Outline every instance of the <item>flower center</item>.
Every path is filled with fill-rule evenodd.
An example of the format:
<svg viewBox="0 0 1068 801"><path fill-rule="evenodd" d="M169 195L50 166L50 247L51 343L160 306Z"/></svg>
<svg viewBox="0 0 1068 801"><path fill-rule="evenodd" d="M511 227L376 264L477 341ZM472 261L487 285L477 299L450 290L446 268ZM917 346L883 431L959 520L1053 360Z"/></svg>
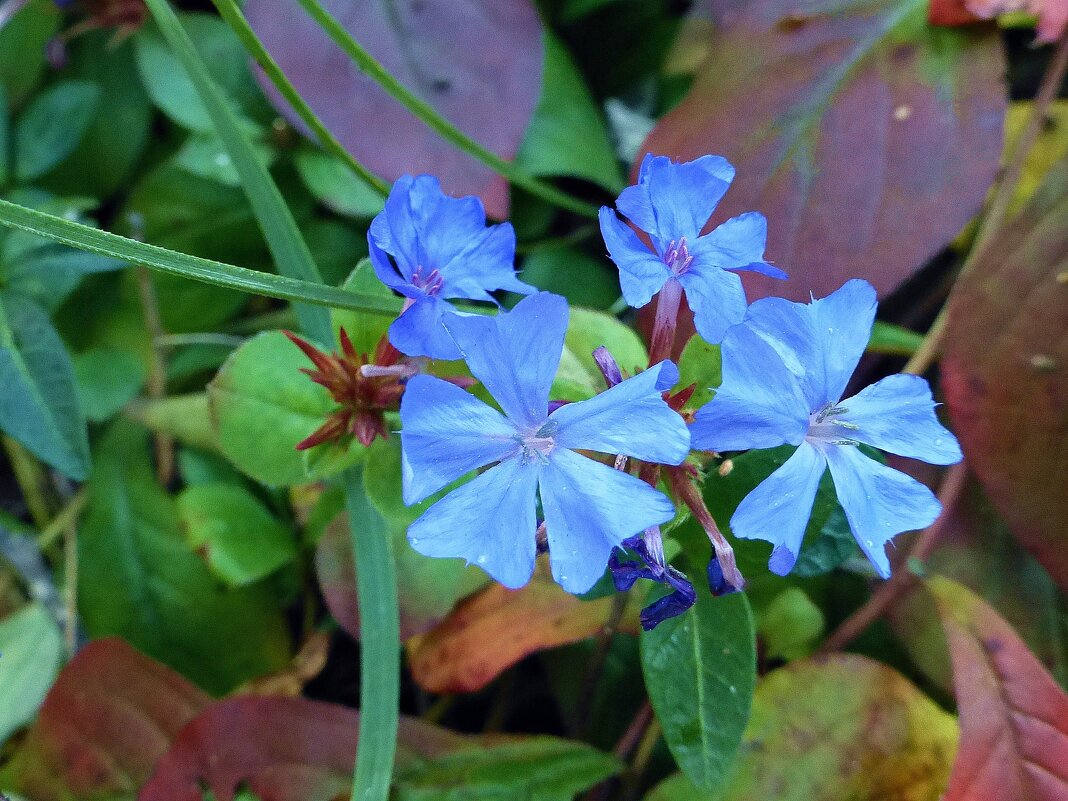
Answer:
<svg viewBox="0 0 1068 801"><path fill-rule="evenodd" d="M438 294L442 288L443 284L443 278L437 269L430 270L424 274L424 268L421 266L414 271L411 280L412 285L423 290L427 296L434 296Z"/></svg>
<svg viewBox="0 0 1068 801"><path fill-rule="evenodd" d="M555 446L555 436L558 426L556 420L549 420L534 432L518 437L522 450L522 458L527 462L537 460L545 463Z"/></svg>
<svg viewBox="0 0 1068 801"><path fill-rule="evenodd" d="M848 436L848 432L857 430L857 425L837 418L848 412L847 408L830 403L811 414L808 432L806 438L811 444L857 445L857 441Z"/></svg>
<svg viewBox="0 0 1068 801"><path fill-rule="evenodd" d="M685 237L682 237L678 240L672 240L663 254L663 260L674 276L679 276L686 272L693 260L693 255L690 254Z"/></svg>

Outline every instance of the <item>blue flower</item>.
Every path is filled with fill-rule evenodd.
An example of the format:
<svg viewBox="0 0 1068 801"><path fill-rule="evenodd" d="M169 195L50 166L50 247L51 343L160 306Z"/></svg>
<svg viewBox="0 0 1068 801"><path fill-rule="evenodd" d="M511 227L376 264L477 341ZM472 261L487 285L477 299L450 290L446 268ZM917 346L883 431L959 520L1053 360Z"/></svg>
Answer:
<svg viewBox="0 0 1068 801"><path fill-rule="evenodd" d="M641 535L625 540L621 545L636 553L641 561L623 560L613 552L608 565L618 592L628 592L638 579L645 579L664 584L672 590L655 601L641 611L639 618L644 630L651 630L664 620L682 614L696 602L697 594L692 584L685 575L665 561L659 528L655 527Z"/></svg>
<svg viewBox="0 0 1068 801"><path fill-rule="evenodd" d="M600 211L600 227L611 257L619 268L622 293L631 307L642 307L669 282L678 282L685 291L699 334L709 343L719 343L728 327L742 320L747 304L739 275L732 271L749 270L784 279L788 275L764 261L767 224L763 215L752 211L730 219L703 236L699 235L734 177L735 169L721 156L705 156L686 163L673 163L668 157L648 155L642 161L637 185L626 188L617 199L616 209L650 237L653 251L644 245L632 228L618 218L613 210L603 206Z"/></svg>
<svg viewBox="0 0 1068 801"><path fill-rule="evenodd" d="M888 376L846 400L839 400L868 342L876 308L875 290L866 282L854 279L829 296L806 305L769 297L750 306L743 323L730 329L722 344L722 383L712 400L699 410L691 427L694 448L723 451L773 447L788 443L799 446L791 457L743 500L730 521L735 536L768 540L775 546L768 567L783 576L795 565L821 476L828 467L854 537L881 577L891 574L884 546L895 534L930 526L942 509L929 489L910 477L864 455L857 446L863 444L895 454L941 465L956 463L963 457L955 437L938 422L928 383L921 377L903 374Z"/></svg>
<svg viewBox="0 0 1068 801"><path fill-rule="evenodd" d="M501 288L526 295L537 290L517 279L514 271L515 235L510 223L487 226L484 208L478 197L451 198L442 192L438 179L430 175L404 176L394 183L383 209L373 220L368 232L370 258L380 281L407 298L405 310L390 327L390 342L405 355L447 359L460 359L460 352L443 325L444 316L456 313L448 299L458 298L495 302L490 292Z"/></svg>
<svg viewBox="0 0 1068 801"><path fill-rule="evenodd" d="M533 573L536 551L536 498L540 495L554 578L570 593L586 592L603 573L612 550L628 537L674 516L669 498L638 479L578 453L578 449L625 455L651 462L679 464L689 452L689 432L681 417L662 400L661 393L677 381L677 368L667 360L585 401L566 404L549 413L549 391L562 354L568 314L564 298L542 292L522 300L511 312L493 317L452 317L446 322L471 371L502 408L503 414L452 384L424 374L410 379L401 404L404 501L412 505L473 470L496 464L440 499L409 527L408 540L416 551L432 557L463 557L512 589L524 585Z"/></svg>

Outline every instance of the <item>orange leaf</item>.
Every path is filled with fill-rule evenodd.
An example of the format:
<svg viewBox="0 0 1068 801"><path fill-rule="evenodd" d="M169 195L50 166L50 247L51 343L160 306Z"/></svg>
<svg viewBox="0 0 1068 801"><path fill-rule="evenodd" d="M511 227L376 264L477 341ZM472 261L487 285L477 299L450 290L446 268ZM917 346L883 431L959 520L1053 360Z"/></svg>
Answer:
<svg viewBox="0 0 1068 801"><path fill-rule="evenodd" d="M961 728L960 745L944 801L1064 801L1068 796L1068 697L1008 624L989 605L961 586L945 578L933 578L926 582L936 601L949 642Z"/></svg>
<svg viewBox="0 0 1068 801"><path fill-rule="evenodd" d="M496 583L470 597L455 608L448 617L427 634L414 637L407 643L410 668L415 681L430 692L473 692L484 687L503 671L528 654L581 640L600 632L611 615L613 597L583 601L567 593L539 569L529 584L513 592ZM628 603L621 629L637 634L637 603Z"/></svg>

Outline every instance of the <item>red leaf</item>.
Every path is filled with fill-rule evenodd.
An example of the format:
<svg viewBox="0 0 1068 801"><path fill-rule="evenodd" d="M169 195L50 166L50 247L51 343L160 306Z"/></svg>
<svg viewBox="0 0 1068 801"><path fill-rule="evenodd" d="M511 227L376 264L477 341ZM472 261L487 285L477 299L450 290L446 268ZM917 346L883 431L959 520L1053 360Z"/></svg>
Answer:
<svg viewBox="0 0 1068 801"><path fill-rule="evenodd" d="M961 737L957 756L944 801L1063 801L1068 795L1068 697L1011 628L992 608L961 586L944 578L929 579L928 586L935 598L949 642L961 727Z"/></svg>
<svg viewBox="0 0 1068 801"><path fill-rule="evenodd" d="M47 696L37 720L8 771L14 788L35 801L108 798L132 795L146 781L158 759L166 752L175 734L211 699L171 669L141 654L116 637L90 643L66 666Z"/></svg>
<svg viewBox="0 0 1068 801"><path fill-rule="evenodd" d="M300 698L239 697L212 704L178 734L170 751L161 759L153 776L138 796L138 801L202 801L201 785L210 789L218 801L230 801L239 787L245 786L263 801L330 801L341 796L348 797L357 744L359 712L341 706ZM409 718L400 722L398 765L416 758L433 758L469 742L469 738Z"/></svg>
<svg viewBox="0 0 1068 801"><path fill-rule="evenodd" d="M601 631L611 614L613 597L584 602L566 592L539 568L530 583L518 590L510 590L498 584L492 585L458 605L442 623L425 635L414 637L408 642L409 665L414 679L425 689L435 693L476 691L484 687L502 672L528 654L584 639ZM637 633L636 606L624 615L622 629Z"/></svg>
<svg viewBox="0 0 1068 801"><path fill-rule="evenodd" d="M932 31L925 23L926 0L835 0L819 3L819 12L799 12L796 0L706 1L716 25L707 32L708 54L687 97L658 123L642 150L688 160L707 153L723 154L737 166L737 177L722 206L724 216L755 209L769 217L768 257L792 275L786 283L746 273L745 279L751 298L778 293L799 301L828 294L852 276L869 279L883 295L894 290L958 234L981 204L998 167L1007 97L1003 77L1005 62L997 32Z"/></svg>
<svg viewBox="0 0 1068 801"><path fill-rule="evenodd" d="M1039 559L1061 587L1068 587L1068 550L1065 539L1068 501L1064 478L1068 472L1068 267L1068 166L1055 169L1031 202L992 242L955 286L949 305L942 382L949 412L966 457L992 501L1020 541Z"/></svg>
<svg viewBox="0 0 1068 801"><path fill-rule="evenodd" d="M541 27L536 9L529 0L473 0L463 3L435 0L407 3L386 3L327 0L322 5L394 76L485 147L506 159L514 158L539 97L544 57ZM406 173L431 173L440 178L445 192L454 195L480 195L490 216L504 219L509 211L508 183L490 169L443 140L401 106L356 67L294 0L250 0L245 7L250 23L303 98L346 149L376 173L391 181ZM275 106L297 124L301 125L269 81L262 81L265 90Z"/></svg>
<svg viewBox="0 0 1068 801"><path fill-rule="evenodd" d="M990 20L1002 14L1023 11L1038 17L1037 42L1052 43L1061 37L1068 28L1068 4L1063 0L931 0L929 18L930 24L949 26L963 25Z"/></svg>

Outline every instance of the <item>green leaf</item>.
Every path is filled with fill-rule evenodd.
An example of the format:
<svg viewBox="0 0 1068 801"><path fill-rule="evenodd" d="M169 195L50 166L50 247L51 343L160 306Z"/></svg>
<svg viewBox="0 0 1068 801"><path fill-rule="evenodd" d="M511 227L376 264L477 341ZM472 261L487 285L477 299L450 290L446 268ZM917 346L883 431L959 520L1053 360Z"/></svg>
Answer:
<svg viewBox="0 0 1068 801"><path fill-rule="evenodd" d="M183 394L154 399L136 401L127 406L125 414L154 432L166 434L181 443L209 450L219 450L219 445L212 419L208 395L204 393Z"/></svg>
<svg viewBox="0 0 1068 801"><path fill-rule="evenodd" d="M882 321L876 320L873 326L867 349L872 352L903 356L910 356L916 352L924 340L923 336L906 328Z"/></svg>
<svg viewBox="0 0 1068 801"><path fill-rule="evenodd" d="M143 430L126 421L114 424L104 437L97 455L97 467L91 480L86 516L79 535L79 608L91 637L122 636L141 651L174 667L211 692L224 693L247 679L280 669L289 658L289 642L284 618L271 592L259 585L232 590L219 586L204 563L183 542L175 501L155 483Z"/></svg>
<svg viewBox="0 0 1068 801"><path fill-rule="evenodd" d="M87 419L93 422L104 421L121 410L138 393L146 377L145 365L138 355L130 351L106 347L97 347L73 356L73 367L81 406Z"/></svg>
<svg viewBox="0 0 1068 801"><path fill-rule="evenodd" d="M204 553L213 572L230 586L245 586L267 576L296 557L296 549L292 531L273 516L259 500L243 487L219 483L208 483L187 488L177 498L180 519L190 545Z"/></svg>
<svg viewBox="0 0 1068 801"><path fill-rule="evenodd" d="M770 601L760 618L758 628L765 654L772 659L795 660L809 655L814 651L825 628L824 614L809 598L803 590L797 587L788 587Z"/></svg>
<svg viewBox="0 0 1068 801"><path fill-rule="evenodd" d="M117 42L113 31L104 29L85 33L66 42L69 62L64 71L71 76L92 81L100 87L106 102L101 104L79 146L67 159L47 176L46 186L59 194L78 194L105 198L128 186L131 172L140 160L150 140L153 108L137 74L132 42Z"/></svg>
<svg viewBox="0 0 1068 801"><path fill-rule="evenodd" d="M59 29L61 21L61 11L49 0L30 0L0 27L0 81L13 105L20 104L40 78L46 64L46 45Z"/></svg>
<svg viewBox="0 0 1068 801"><path fill-rule="evenodd" d="M564 45L547 29L544 35L545 53L542 94L516 158L516 165L535 175L563 175L586 179L598 184L612 193L618 193L624 186L620 168L606 130L604 121L580 72Z"/></svg>
<svg viewBox="0 0 1068 801"><path fill-rule="evenodd" d="M83 480L89 472L90 459L85 420L79 405L71 360L46 312L33 302L17 293L0 293L0 388L0 427L47 463L76 480Z"/></svg>
<svg viewBox="0 0 1068 801"><path fill-rule="evenodd" d="M333 310L331 314L334 330L344 327L357 353L373 354L381 337L386 335L392 320L380 315L371 315L364 313L339 310ZM365 296L386 298L392 296L391 290L383 284L376 274L369 258L363 258L356 266L343 283L342 288Z"/></svg>
<svg viewBox="0 0 1068 801"><path fill-rule="evenodd" d="M174 163L190 173L230 187L241 187L241 179L228 152L219 138L213 133L200 133L194 132L188 137L174 157ZM276 155L276 150L257 133L250 136L251 143L257 158L265 168L270 166Z"/></svg>
<svg viewBox="0 0 1068 801"><path fill-rule="evenodd" d="M696 388L688 406L692 408L698 408L710 401L713 395L712 389L718 387L721 382L721 366L720 347L708 343L699 336L693 336L684 348L678 363L680 378L678 387L683 388L696 383Z"/></svg>
<svg viewBox="0 0 1068 801"><path fill-rule="evenodd" d="M645 801L886 801L893 798L932 801L943 797L958 738L957 721L893 669L861 656L850 654L832 654L821 659L797 661L764 676L754 697L751 719L732 776L712 791L699 791L683 775L671 777L647 796ZM1005 798L995 788L988 798Z"/></svg>
<svg viewBox="0 0 1068 801"><path fill-rule="evenodd" d="M743 592L716 598L699 590L697 603L687 613L660 623L656 628L641 635L641 660L650 699L663 730L665 739L679 766L696 785L709 790L718 787L728 775L749 717L756 675L756 651L753 616Z"/></svg>
<svg viewBox="0 0 1068 801"><path fill-rule="evenodd" d="M101 90L93 81L71 80L58 83L34 99L17 121L14 132L15 158L15 178L20 181L31 181L47 173L74 151L92 123L101 99Z"/></svg>
<svg viewBox="0 0 1068 801"><path fill-rule="evenodd" d="M212 117L195 84L183 67L183 61L170 47L165 37L155 25L145 25L133 38L137 67L148 94L157 107L180 127L211 135L215 130ZM260 95L251 76L248 60L240 43L226 24L216 16L203 13L181 13L178 18L192 40L211 78L229 99L230 106L245 128L255 127L247 116L257 105Z"/></svg>
<svg viewBox="0 0 1068 801"><path fill-rule="evenodd" d="M467 748L426 761L414 768L402 770L394 781L397 801L549 801L571 801L579 792L619 772L622 766L616 759L581 743L550 737L531 737L521 741L509 742L486 748Z"/></svg>
<svg viewBox="0 0 1068 801"><path fill-rule="evenodd" d="M10 171L10 117L6 91L0 83L0 186L7 185Z"/></svg>
<svg viewBox="0 0 1068 801"><path fill-rule="evenodd" d="M395 315L402 305L396 298L372 298L313 282L265 273L188 255L120 236L0 199L0 224L26 231L83 250L137 264L142 264L153 269L207 283L276 298L349 309Z"/></svg>
<svg viewBox="0 0 1068 801"><path fill-rule="evenodd" d="M531 253L523 260L521 274L522 280L544 290L565 296L573 305L605 310L612 305L620 295L617 269L602 258L597 258L576 247L545 247Z"/></svg>
<svg viewBox="0 0 1068 801"><path fill-rule="evenodd" d="M309 480L304 457L294 446L320 426L335 406L327 391L299 371L311 366L306 356L279 331L260 333L234 352L209 386L209 397L222 451L244 473L266 484L275 486L302 483ZM336 472L362 458L362 447L357 443L348 448L347 455L328 464ZM327 472L327 464L315 464L321 474ZM328 443L315 449L333 449Z"/></svg>
<svg viewBox="0 0 1068 801"><path fill-rule="evenodd" d="M578 307L571 307L568 327L565 339L565 348L556 380L553 386L553 397L573 401L588 398L605 388L604 378L591 355L599 346L605 346L615 358L625 376L646 367L648 357L644 345L635 331L611 315L600 311Z"/></svg>
<svg viewBox="0 0 1068 801"><path fill-rule="evenodd" d="M0 743L6 741L11 734L33 719L60 669L63 661L63 641L59 629L46 610L37 603L26 607L0 621Z"/></svg>
<svg viewBox="0 0 1068 801"><path fill-rule="evenodd" d="M360 219L369 219L381 211L384 205L384 197L374 188L357 176L344 161L333 155L309 146L303 146L296 153L295 164L301 178L310 192L329 209L339 214Z"/></svg>

